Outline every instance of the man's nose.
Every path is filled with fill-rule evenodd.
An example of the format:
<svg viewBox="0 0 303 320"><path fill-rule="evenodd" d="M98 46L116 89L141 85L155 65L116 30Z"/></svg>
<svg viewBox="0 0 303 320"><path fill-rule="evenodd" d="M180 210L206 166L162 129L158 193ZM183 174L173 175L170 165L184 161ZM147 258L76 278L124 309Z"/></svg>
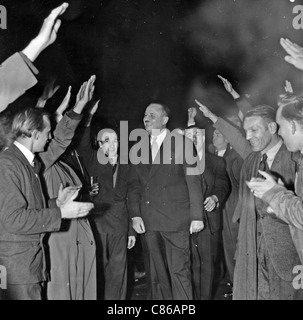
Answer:
<svg viewBox="0 0 303 320"><path fill-rule="evenodd" d="M247 131L246 134L246 139L249 140L252 138L252 135L250 131Z"/></svg>

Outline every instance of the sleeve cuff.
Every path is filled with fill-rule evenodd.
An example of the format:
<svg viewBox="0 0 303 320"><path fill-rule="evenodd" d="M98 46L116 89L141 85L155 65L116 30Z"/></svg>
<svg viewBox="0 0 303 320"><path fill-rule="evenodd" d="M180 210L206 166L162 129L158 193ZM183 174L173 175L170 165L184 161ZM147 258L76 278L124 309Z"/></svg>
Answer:
<svg viewBox="0 0 303 320"><path fill-rule="evenodd" d="M29 68L33 73L34 75L38 75L39 73L38 69L36 68L32 62L23 52L19 52L20 55Z"/></svg>
<svg viewBox="0 0 303 320"><path fill-rule="evenodd" d="M286 188L284 186L276 184L273 188L272 188L263 194L262 200L268 203L269 205L271 201L272 201L274 197L277 193L283 191L281 192L286 191Z"/></svg>
<svg viewBox="0 0 303 320"><path fill-rule="evenodd" d="M67 112L68 117L69 117L74 120L81 120L83 116L83 114L79 114L75 112L72 110L71 110Z"/></svg>

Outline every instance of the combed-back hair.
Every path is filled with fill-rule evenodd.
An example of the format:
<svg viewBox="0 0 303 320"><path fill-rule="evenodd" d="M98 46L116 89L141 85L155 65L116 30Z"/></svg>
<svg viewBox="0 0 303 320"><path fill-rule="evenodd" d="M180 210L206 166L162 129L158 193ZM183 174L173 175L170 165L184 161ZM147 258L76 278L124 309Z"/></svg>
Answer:
<svg viewBox="0 0 303 320"><path fill-rule="evenodd" d="M159 101L155 100L154 100L150 102L149 105L152 104L157 104L161 106L163 111L165 114L165 116L170 117L171 113L170 108L165 104Z"/></svg>
<svg viewBox="0 0 303 320"><path fill-rule="evenodd" d="M49 118L49 114L44 109L40 108L34 108L30 107L22 110L15 114L12 124L12 133L15 139L19 137L31 137L34 130L36 130L40 132L44 130L46 126L44 119L45 116Z"/></svg>
<svg viewBox="0 0 303 320"><path fill-rule="evenodd" d="M284 94L279 97L278 103L279 107L282 107L281 113L282 117L289 121L297 121L303 128L303 96L302 94L298 95L290 94Z"/></svg>
<svg viewBox="0 0 303 320"><path fill-rule="evenodd" d="M255 107L247 112L244 118L244 122L246 118L251 117L257 116L263 118L266 122L267 123L276 122L276 109L270 106L266 105L259 105Z"/></svg>

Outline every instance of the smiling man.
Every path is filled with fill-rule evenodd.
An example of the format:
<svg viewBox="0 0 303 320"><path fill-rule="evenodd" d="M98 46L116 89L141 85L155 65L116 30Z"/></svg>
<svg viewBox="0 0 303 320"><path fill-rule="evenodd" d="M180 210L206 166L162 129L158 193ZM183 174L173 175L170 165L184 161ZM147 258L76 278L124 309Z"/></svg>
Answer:
<svg viewBox="0 0 303 320"><path fill-rule="evenodd" d="M205 116L211 119L214 123L214 127L219 129L234 148L244 160L241 172L241 177L239 189L239 199L233 220L240 222L239 229L234 277L233 300L269 300L300 299L301 292L295 290L292 285L293 275L293 268L301 262L293 242L288 225L283 221L267 213L268 204L259 199L255 199L253 194L247 186L246 182L257 176L260 168L270 172L278 181L279 177L290 190L294 187L296 163L292 159L292 154L287 149L278 135L278 127L275 119L276 113L272 107L265 105L258 106L247 112L244 119L243 126L246 133L246 141L239 130L213 114L208 108L197 102Z"/></svg>
<svg viewBox="0 0 303 320"><path fill-rule="evenodd" d="M264 201L269 204L271 209L269 211L290 225L292 236L302 262L303 262L303 247L302 243L303 217L302 213L303 211L302 205L303 191L303 171L302 167L303 151L303 101L302 97L292 96L282 96L279 102L279 107L276 119L279 126L279 134L282 138L288 150L297 153L293 154L293 159L297 162L297 167L295 193L279 183L269 174L261 172L265 179L251 179L247 184L256 197Z"/></svg>
<svg viewBox="0 0 303 320"><path fill-rule="evenodd" d="M191 158L186 151L187 144L193 145L190 140L178 134L175 134L175 141L182 141L182 146L177 143L171 143L170 148L166 148L171 137L166 127L170 114L169 108L160 103L150 103L146 109L143 120L145 128L149 135L144 142L148 145L151 156L148 164L141 163L132 166L132 176L134 180L129 195L129 208L133 226L136 232L142 235L147 247L147 259L146 268L147 276L151 283L151 299L164 300L189 300L193 299L190 266L190 233L200 232L204 227L203 193L198 167L197 174L188 175L187 170L190 166L183 160ZM171 163L163 162L169 152Z"/></svg>

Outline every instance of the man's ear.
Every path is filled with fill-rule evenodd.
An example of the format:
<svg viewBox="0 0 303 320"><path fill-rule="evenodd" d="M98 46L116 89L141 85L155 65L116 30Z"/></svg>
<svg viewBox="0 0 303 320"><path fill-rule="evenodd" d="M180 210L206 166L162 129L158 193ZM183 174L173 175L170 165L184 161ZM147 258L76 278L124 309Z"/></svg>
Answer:
<svg viewBox="0 0 303 320"><path fill-rule="evenodd" d="M270 122L268 125L269 130L271 134L273 134L277 133L278 129L278 126L276 122Z"/></svg>
<svg viewBox="0 0 303 320"><path fill-rule="evenodd" d="M165 125L166 125L169 119L169 117L165 116L162 118L162 124Z"/></svg>
<svg viewBox="0 0 303 320"><path fill-rule="evenodd" d="M34 131L33 129L32 136L35 140L39 140L38 139L40 135L40 132L39 131L35 129Z"/></svg>

